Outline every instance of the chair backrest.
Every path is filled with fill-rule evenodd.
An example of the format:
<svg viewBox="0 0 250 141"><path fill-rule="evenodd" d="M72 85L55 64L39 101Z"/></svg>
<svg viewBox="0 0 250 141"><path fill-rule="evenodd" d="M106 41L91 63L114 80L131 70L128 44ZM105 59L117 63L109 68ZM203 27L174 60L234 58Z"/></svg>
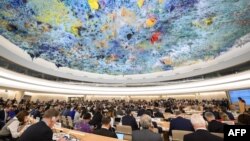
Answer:
<svg viewBox="0 0 250 141"><path fill-rule="evenodd" d="M125 134L130 135L132 135L132 130L131 126L121 125L117 125L116 128L116 132Z"/></svg>
<svg viewBox="0 0 250 141"><path fill-rule="evenodd" d="M172 130L172 140L175 141L183 141L185 135L192 133L194 133L192 131L188 131L178 130Z"/></svg>
<svg viewBox="0 0 250 141"><path fill-rule="evenodd" d="M155 133L159 133L159 132L158 128L153 128L153 132Z"/></svg>
<svg viewBox="0 0 250 141"><path fill-rule="evenodd" d="M170 113L165 113L163 114L164 118L165 119L174 118L176 116Z"/></svg>
<svg viewBox="0 0 250 141"><path fill-rule="evenodd" d="M65 116L61 116L61 123L65 125L67 125L67 120Z"/></svg>
<svg viewBox="0 0 250 141"><path fill-rule="evenodd" d="M171 113L163 113L164 119L166 119L170 117Z"/></svg>
<svg viewBox="0 0 250 141"><path fill-rule="evenodd" d="M211 134L212 134L219 137L224 138L224 133L219 133L211 132Z"/></svg>
<svg viewBox="0 0 250 141"><path fill-rule="evenodd" d="M69 122L68 125L69 127L73 129L74 127L74 126L73 122Z"/></svg>

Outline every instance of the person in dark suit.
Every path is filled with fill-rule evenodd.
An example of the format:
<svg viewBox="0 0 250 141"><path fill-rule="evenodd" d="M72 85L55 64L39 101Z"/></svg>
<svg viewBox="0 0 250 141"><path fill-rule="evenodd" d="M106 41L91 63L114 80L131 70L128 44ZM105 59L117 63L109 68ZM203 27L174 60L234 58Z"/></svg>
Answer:
<svg viewBox="0 0 250 141"><path fill-rule="evenodd" d="M153 110L149 108L145 111L144 115L145 114L146 114L150 116L151 117L153 117Z"/></svg>
<svg viewBox="0 0 250 141"><path fill-rule="evenodd" d="M173 114L172 108L170 106L165 109L165 113L169 113Z"/></svg>
<svg viewBox="0 0 250 141"><path fill-rule="evenodd" d="M215 120L215 117L213 113L211 112L206 112L205 115L206 120L207 118L208 124L208 130L209 132L224 133L224 125L227 125L225 124Z"/></svg>
<svg viewBox="0 0 250 141"><path fill-rule="evenodd" d="M154 117L157 118L164 118L163 113L160 112L159 108L157 108L155 114L154 112Z"/></svg>
<svg viewBox="0 0 250 141"><path fill-rule="evenodd" d="M223 107L221 108L222 112L226 113L230 120L235 120L234 116L233 115L231 112L227 111L227 108L225 107Z"/></svg>
<svg viewBox="0 0 250 141"><path fill-rule="evenodd" d="M195 130L195 132L190 134L185 135L184 137L184 141L223 141L223 138L221 138L212 134L208 131L207 131L206 127L206 123L204 119L201 115L197 114L195 114L191 116L191 122Z"/></svg>
<svg viewBox="0 0 250 141"><path fill-rule="evenodd" d="M240 114L238 117L238 123L235 125L250 125L250 114L246 113L242 113L244 114Z"/></svg>
<svg viewBox="0 0 250 141"><path fill-rule="evenodd" d="M145 112L145 108L147 107L144 106L138 110L138 112L137 116L142 116Z"/></svg>
<svg viewBox="0 0 250 141"><path fill-rule="evenodd" d="M96 129L100 129L102 125L102 119L101 108L97 108L95 113L94 114L93 118L92 119L89 123L89 124L94 126Z"/></svg>
<svg viewBox="0 0 250 141"><path fill-rule="evenodd" d="M109 137L116 138L117 138L117 137L116 133L110 130L111 126L110 124L111 118L107 116L104 116L102 119L102 125L101 129L98 129L93 132L95 134Z"/></svg>
<svg viewBox="0 0 250 141"><path fill-rule="evenodd" d="M131 126L132 130L138 130L138 125L136 121L136 120L131 113L130 109L129 111L128 109L126 112L126 115L122 117L122 125L126 125Z"/></svg>
<svg viewBox="0 0 250 141"><path fill-rule="evenodd" d="M42 107L38 106L34 112L33 117L35 120L37 117L41 119L42 117L41 113L42 111Z"/></svg>
<svg viewBox="0 0 250 141"><path fill-rule="evenodd" d="M214 115L216 120L220 120L219 112L218 107L214 107L212 111L212 112Z"/></svg>
<svg viewBox="0 0 250 141"><path fill-rule="evenodd" d="M122 107L118 107L116 113L116 115L124 115L124 113L121 108Z"/></svg>
<svg viewBox="0 0 250 141"><path fill-rule="evenodd" d="M10 106L6 105L5 107L4 105L4 109L0 110L0 129L4 126L8 119L8 113L10 110L11 109Z"/></svg>
<svg viewBox="0 0 250 141"><path fill-rule="evenodd" d="M140 123L143 129L141 130L136 130L132 132L132 141L162 141L161 135L153 132L152 130L151 132L152 126L151 128L151 123L152 121L150 116L145 114L140 118Z"/></svg>
<svg viewBox="0 0 250 141"><path fill-rule="evenodd" d="M52 129L51 129L59 118L59 112L54 109L48 109L44 114L43 120L35 124L34 124L25 130L23 134L21 136L19 140L20 141L52 141L53 134ZM57 141L66 141L66 140L62 138Z"/></svg>
<svg viewBox="0 0 250 141"><path fill-rule="evenodd" d="M182 113L180 111L176 111L175 114L176 114L176 118L171 120L170 122L169 135L172 135L172 130L179 130L190 131L194 131L194 129L190 121L191 120L186 119L182 117Z"/></svg>

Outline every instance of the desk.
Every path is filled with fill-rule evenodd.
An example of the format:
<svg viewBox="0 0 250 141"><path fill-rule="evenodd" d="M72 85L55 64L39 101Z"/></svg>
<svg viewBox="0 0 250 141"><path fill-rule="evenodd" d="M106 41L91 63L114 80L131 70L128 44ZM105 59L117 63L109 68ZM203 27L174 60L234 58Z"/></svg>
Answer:
<svg viewBox="0 0 250 141"><path fill-rule="evenodd" d="M54 130L59 131L61 131L67 134L73 135L74 136L78 138L79 139L81 140L79 141L124 141L126 140L121 140L113 138L102 136L89 133L87 133L79 131L69 129L63 128L54 128Z"/></svg>
<svg viewBox="0 0 250 141"><path fill-rule="evenodd" d="M160 127L162 127L163 131L169 131L170 123L170 122L163 121L162 122L160 118L152 118L152 121L158 123L156 124ZM136 120L139 126L140 117L136 117Z"/></svg>
<svg viewBox="0 0 250 141"><path fill-rule="evenodd" d="M163 131L169 131L170 126L170 122L162 121L157 124L159 125L157 126L162 127Z"/></svg>
<svg viewBox="0 0 250 141"><path fill-rule="evenodd" d="M185 113L190 115L195 114L202 114L204 112L202 111L191 110L189 111L185 111Z"/></svg>
<svg viewBox="0 0 250 141"><path fill-rule="evenodd" d="M161 127L163 131L163 135L164 141L169 141L169 134L170 122L162 121L161 121L157 123L159 127Z"/></svg>

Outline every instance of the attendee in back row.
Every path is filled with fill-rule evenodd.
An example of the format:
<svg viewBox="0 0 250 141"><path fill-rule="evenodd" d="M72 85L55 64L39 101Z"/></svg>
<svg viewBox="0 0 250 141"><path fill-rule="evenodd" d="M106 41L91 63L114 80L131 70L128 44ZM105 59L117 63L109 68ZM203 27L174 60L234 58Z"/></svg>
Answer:
<svg viewBox="0 0 250 141"><path fill-rule="evenodd" d="M52 129L55 124L59 118L59 112L54 109L48 109L44 114L42 121L39 122L29 127L21 136L19 140L20 141L52 141L53 134ZM62 138L57 141L67 141L63 138Z"/></svg>
<svg viewBox="0 0 250 141"><path fill-rule="evenodd" d="M159 111L161 110L158 108L156 108L156 112L154 113L154 117L157 118L164 118L163 113Z"/></svg>
<svg viewBox="0 0 250 141"><path fill-rule="evenodd" d="M138 117L143 115L145 112L146 107L144 106L140 106L142 107L139 107L138 113L137 117L138 115Z"/></svg>
<svg viewBox="0 0 250 141"><path fill-rule="evenodd" d="M126 114L123 118L122 116L122 125L124 125L131 126L132 130L138 130L138 128L139 130L138 125L135 118L133 116L130 110L128 110L127 109Z"/></svg>
<svg viewBox="0 0 250 141"><path fill-rule="evenodd" d="M208 124L208 131L210 132L223 133L224 131L224 125L227 125L225 124L215 120L215 117L213 113L211 112L206 112L205 115L206 120L207 118Z"/></svg>
<svg viewBox="0 0 250 141"><path fill-rule="evenodd" d="M95 127L95 129L100 129L102 125L102 115L101 111L102 111L100 107L98 108L96 108L95 111L94 115L90 122L88 123L91 125Z"/></svg>
<svg viewBox="0 0 250 141"><path fill-rule="evenodd" d="M184 137L184 141L223 141L223 138L221 138L212 134L208 131L207 131L206 127L206 123L204 119L201 115L197 114L195 114L191 116L191 122L195 130L195 132L190 134L185 135Z"/></svg>
<svg viewBox="0 0 250 141"><path fill-rule="evenodd" d="M234 116L233 115L230 111L227 110L227 107L221 107L221 112L225 113L227 115L230 121L231 120L235 120ZM221 118L222 118L222 117L221 116Z"/></svg>
<svg viewBox="0 0 250 141"><path fill-rule="evenodd" d="M241 113L238 117L238 121L237 125L250 125L250 114L246 113L242 114Z"/></svg>
<svg viewBox="0 0 250 141"><path fill-rule="evenodd" d="M194 129L189 119L186 119L182 117L182 115L181 111L177 111L175 112L176 118L171 120L170 123L169 133L170 137L172 134L172 130L179 130L190 131L194 131Z"/></svg>
<svg viewBox="0 0 250 141"><path fill-rule="evenodd" d="M4 108L0 110L0 129L4 126L8 119L8 113L10 110L11 109L10 106L6 105L5 107L4 105Z"/></svg>
<svg viewBox="0 0 250 141"><path fill-rule="evenodd" d="M20 112L13 118L7 122L5 126L1 129L0 134L0 138L3 139L12 138L12 140L14 140L19 137L20 137L23 132L24 132L27 127L29 113L26 111L22 111Z"/></svg>
<svg viewBox="0 0 250 141"><path fill-rule="evenodd" d="M111 120L111 118L107 116L104 116L102 119L102 124L101 129L98 129L93 132L95 134L109 137L116 138L117 138L117 137L116 133L110 130L111 126L110 124Z"/></svg>
<svg viewBox="0 0 250 141"><path fill-rule="evenodd" d="M93 131L92 127L89 125L89 121L91 120L91 114L90 113L86 113L83 117L83 120L81 120L76 123L74 128L76 129L74 130L82 131L83 132L92 133Z"/></svg>
<svg viewBox="0 0 250 141"><path fill-rule="evenodd" d="M142 115L144 116L141 116L140 120L140 124L143 129L141 130L136 130L132 132L132 141L162 141L161 135L153 132L153 131L149 130L152 128L152 121L150 116L146 114Z"/></svg>

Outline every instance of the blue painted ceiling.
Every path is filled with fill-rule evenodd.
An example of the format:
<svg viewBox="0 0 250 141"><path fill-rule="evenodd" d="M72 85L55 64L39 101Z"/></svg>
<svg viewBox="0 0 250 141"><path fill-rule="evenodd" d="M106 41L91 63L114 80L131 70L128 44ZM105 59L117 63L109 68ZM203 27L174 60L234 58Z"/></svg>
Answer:
<svg viewBox="0 0 250 141"><path fill-rule="evenodd" d="M249 0L0 0L0 34L28 53L33 58L41 58L54 63L58 67L66 67L83 71L104 74L118 75L141 74L172 70L181 66L185 66L214 59L223 53L229 51L232 47L237 39L249 33L250 31L250 4Z"/></svg>

